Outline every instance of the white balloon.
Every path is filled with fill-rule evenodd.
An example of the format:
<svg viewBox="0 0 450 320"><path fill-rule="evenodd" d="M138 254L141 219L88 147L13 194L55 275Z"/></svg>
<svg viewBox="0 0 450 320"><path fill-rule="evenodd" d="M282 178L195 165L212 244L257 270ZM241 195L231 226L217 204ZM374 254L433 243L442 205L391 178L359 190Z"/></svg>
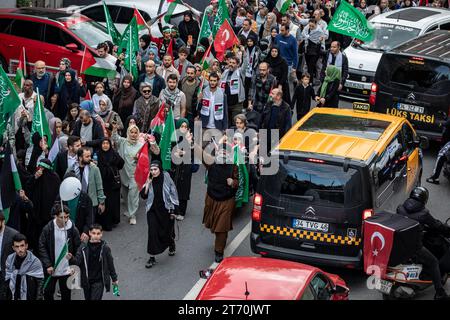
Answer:
<svg viewBox="0 0 450 320"><path fill-rule="evenodd" d="M60 186L59 192L60 196L63 201L69 201L75 198L80 195L81 191L81 183L77 178L73 177L69 177L65 179L64 179Z"/></svg>

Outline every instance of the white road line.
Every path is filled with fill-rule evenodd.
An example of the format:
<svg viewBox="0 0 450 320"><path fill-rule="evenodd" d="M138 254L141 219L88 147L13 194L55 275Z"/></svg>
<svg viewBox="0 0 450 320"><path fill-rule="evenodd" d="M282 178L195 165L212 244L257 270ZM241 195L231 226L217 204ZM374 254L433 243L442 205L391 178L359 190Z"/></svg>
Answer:
<svg viewBox="0 0 450 320"><path fill-rule="evenodd" d="M249 221L248 223L241 231L225 249L224 256L227 257L231 256L234 252L239 246L247 237L251 231L251 225L252 221ZM192 288L186 295L182 300L194 300L203 287L207 280L200 278L197 282ZM215 262L210 265L209 269L214 269L219 265Z"/></svg>

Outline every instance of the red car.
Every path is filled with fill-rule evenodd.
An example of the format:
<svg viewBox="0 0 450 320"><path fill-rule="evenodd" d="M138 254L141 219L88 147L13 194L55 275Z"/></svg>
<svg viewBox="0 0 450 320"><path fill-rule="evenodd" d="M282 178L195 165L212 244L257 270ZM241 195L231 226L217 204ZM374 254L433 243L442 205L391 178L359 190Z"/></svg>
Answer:
<svg viewBox="0 0 450 320"><path fill-rule="evenodd" d="M315 267L290 261L258 257L229 257L224 259L214 271L198 295L196 300L348 300L349 289L343 279L336 275L327 273Z"/></svg>
<svg viewBox="0 0 450 320"><path fill-rule="evenodd" d="M10 9L0 9L0 64L11 73L15 72L22 47L25 47L27 64L33 65L35 61L40 60L46 61L47 71L58 71L61 58L68 58L72 63L71 68L79 72L83 56L84 49L87 47L91 52L95 52L97 44L111 39L103 26L82 15L72 15L63 11L38 8L12 8Z"/></svg>

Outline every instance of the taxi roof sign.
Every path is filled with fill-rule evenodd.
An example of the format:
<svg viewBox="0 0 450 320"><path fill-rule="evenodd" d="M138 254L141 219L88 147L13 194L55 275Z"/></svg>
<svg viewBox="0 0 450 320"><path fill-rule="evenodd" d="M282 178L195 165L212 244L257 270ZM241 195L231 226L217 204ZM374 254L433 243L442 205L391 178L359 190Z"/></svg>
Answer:
<svg viewBox="0 0 450 320"><path fill-rule="evenodd" d="M353 102L352 105L354 111L357 112L366 113L370 111L370 104L366 103L358 102Z"/></svg>

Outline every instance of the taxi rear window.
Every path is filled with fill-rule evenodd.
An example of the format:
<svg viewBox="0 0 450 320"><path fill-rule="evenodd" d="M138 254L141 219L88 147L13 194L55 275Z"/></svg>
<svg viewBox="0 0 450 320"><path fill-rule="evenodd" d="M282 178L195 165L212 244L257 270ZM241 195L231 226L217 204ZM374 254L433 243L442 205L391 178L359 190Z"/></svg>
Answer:
<svg viewBox="0 0 450 320"><path fill-rule="evenodd" d="M356 117L327 114L314 114L304 123L298 128L299 131L303 131L321 133L342 135L373 140L378 140L382 134L390 124L390 122L373 119L369 119Z"/></svg>

